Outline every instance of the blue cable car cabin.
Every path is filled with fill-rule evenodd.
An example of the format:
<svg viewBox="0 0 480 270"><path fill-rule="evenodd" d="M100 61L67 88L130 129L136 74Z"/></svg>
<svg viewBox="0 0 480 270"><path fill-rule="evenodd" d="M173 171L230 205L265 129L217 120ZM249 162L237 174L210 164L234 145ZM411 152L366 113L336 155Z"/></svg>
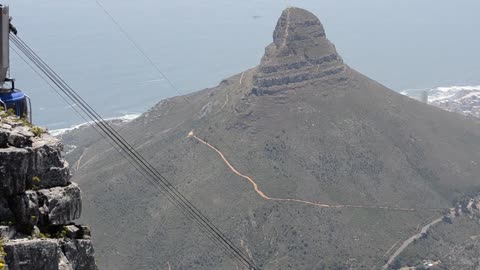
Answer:
<svg viewBox="0 0 480 270"><path fill-rule="evenodd" d="M0 3L0 110L9 111L13 111L15 115L26 120L32 124L32 116L31 103L29 97L19 90L15 88L15 80L7 77L10 67L10 63L9 38L10 34L15 35L17 34L17 30L11 23L11 18L9 15L9 7Z"/></svg>
<svg viewBox="0 0 480 270"><path fill-rule="evenodd" d="M31 108L30 98L21 91L17 89L9 89L11 90L4 91L0 90L0 105L4 111L14 111L15 115L21 118L25 118L28 122L32 123Z"/></svg>

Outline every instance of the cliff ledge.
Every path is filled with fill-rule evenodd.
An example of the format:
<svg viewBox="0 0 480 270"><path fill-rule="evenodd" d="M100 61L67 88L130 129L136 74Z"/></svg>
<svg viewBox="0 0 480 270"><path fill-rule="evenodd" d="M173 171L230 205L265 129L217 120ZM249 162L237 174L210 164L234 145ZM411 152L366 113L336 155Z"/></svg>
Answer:
<svg viewBox="0 0 480 270"><path fill-rule="evenodd" d="M80 218L82 207L81 191L77 184L70 182L71 177L68 163L63 159L62 152L63 146L59 140L51 136L40 128L32 126L28 123L5 112L0 112L0 270L96 270L93 246L90 239L90 230L88 226L76 225L73 221Z"/></svg>

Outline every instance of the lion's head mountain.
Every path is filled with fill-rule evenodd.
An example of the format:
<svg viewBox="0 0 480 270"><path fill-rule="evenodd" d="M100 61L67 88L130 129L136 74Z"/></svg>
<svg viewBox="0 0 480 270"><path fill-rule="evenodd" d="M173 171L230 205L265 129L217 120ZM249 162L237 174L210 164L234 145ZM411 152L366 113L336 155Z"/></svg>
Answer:
<svg viewBox="0 0 480 270"><path fill-rule="evenodd" d="M301 8L288 8L281 15L273 32L273 42L267 46L258 66L222 80L219 85L190 94L163 100L134 121L114 127L188 198L263 269L381 269L407 239L417 234L422 227L449 213L461 202L472 200L480 190L480 126L478 121L433 107L401 95L349 67L327 37L328 33L316 16ZM93 226L99 269L168 269L169 264L174 269L236 269L232 261L165 198L149 187L137 172L106 142L87 127L63 135L64 143L77 146L66 155L75 172L74 181L80 184L83 192L83 220ZM476 232L479 236L478 217L460 214L455 218L441 222L443 230L456 230L460 235L444 245L460 243ZM428 260L440 255L441 246L429 243L433 253L414 260ZM399 253L390 265L413 261ZM249 177L269 200L262 196L245 176ZM409 248L425 240L418 238Z"/></svg>

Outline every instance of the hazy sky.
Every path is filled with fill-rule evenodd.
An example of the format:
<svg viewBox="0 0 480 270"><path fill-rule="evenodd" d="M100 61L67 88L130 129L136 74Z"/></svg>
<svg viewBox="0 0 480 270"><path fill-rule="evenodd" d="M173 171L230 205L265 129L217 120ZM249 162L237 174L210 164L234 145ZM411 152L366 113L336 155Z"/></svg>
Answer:
<svg viewBox="0 0 480 270"><path fill-rule="evenodd" d="M480 84L480 15L480 0L343 0L315 0L293 1L271 0L248 1L218 0L177 0L171 1L149 0L104 0L101 1L133 38L171 79L183 93L214 86L223 79L258 64L266 46L271 42L273 29L282 10L288 6L296 6L308 9L318 16L326 28L329 39L334 42L346 63L363 73L396 90L463 84ZM15 23L19 29L21 37L26 41L77 89L100 107L108 99L117 98L118 102L110 102L103 115L114 116L134 110L142 111L163 98L179 94L162 82L154 81L160 77L123 36L93 0L10 0ZM13 71L19 86L29 89L37 100L45 94L45 84L38 80L18 59L14 59ZM42 101L44 112L54 106ZM123 100L128 91L138 94Z"/></svg>

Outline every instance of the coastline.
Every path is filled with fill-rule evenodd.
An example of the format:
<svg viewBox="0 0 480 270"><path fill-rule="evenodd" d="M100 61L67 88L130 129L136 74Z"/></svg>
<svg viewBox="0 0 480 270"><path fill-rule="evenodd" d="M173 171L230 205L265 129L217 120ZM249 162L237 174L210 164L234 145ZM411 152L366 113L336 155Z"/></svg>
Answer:
<svg viewBox="0 0 480 270"><path fill-rule="evenodd" d="M88 125L92 125L93 121L88 121L90 122L86 122L79 124L77 124L67 128L49 130L49 133L53 136L58 137L56 136L61 136L66 133ZM104 119L107 121L112 121L119 120L123 122L129 122L134 120L140 116L141 114L139 113L137 114L128 114L118 117L113 117Z"/></svg>

